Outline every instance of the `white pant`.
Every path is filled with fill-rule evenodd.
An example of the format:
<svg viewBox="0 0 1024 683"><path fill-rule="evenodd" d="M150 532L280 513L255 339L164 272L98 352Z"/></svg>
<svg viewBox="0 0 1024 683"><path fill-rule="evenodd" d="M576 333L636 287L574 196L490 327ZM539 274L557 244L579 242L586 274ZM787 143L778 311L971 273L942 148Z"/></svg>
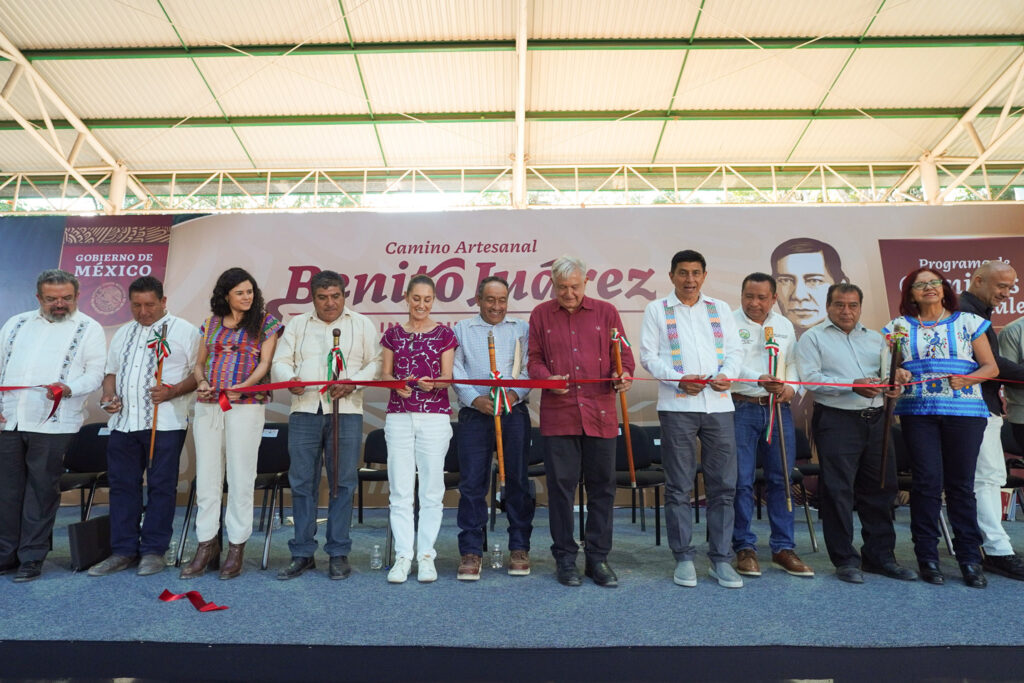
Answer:
<svg viewBox="0 0 1024 683"><path fill-rule="evenodd" d="M436 555L434 547L442 521L444 488L444 460L453 434L449 416L445 414L419 413L394 413L386 415L384 430L388 453L387 469L390 493L390 522L395 542L396 558L433 559ZM417 471L419 475L419 529L415 530L413 508ZM414 536L418 553L414 556Z"/></svg>
<svg viewBox="0 0 1024 683"><path fill-rule="evenodd" d="M987 555L1008 555L1014 552L1009 537L1002 524L1002 506L1000 489L1006 484L1006 469L1001 437L1003 418L990 415L987 424L977 463L975 477L975 494L977 502L978 524L983 536L983 549Z"/></svg>
<svg viewBox="0 0 1024 683"><path fill-rule="evenodd" d="M196 459L197 503L196 531L199 542L212 540L218 534L225 467L227 472L228 496L225 518L225 529L230 543L241 544L247 541L252 532L254 491L258 455L265 419L265 405L234 404L230 411L222 411L218 404L197 403L193 431Z"/></svg>

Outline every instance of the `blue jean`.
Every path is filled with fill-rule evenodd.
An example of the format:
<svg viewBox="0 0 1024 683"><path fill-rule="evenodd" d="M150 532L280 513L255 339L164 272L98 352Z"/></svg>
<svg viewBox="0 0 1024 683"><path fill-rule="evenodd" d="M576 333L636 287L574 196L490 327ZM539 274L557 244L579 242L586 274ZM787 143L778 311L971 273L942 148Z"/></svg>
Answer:
<svg viewBox="0 0 1024 683"><path fill-rule="evenodd" d="M290 416L288 445L290 460L289 476L294 523L294 538L288 542L293 557L312 557L317 549L316 524L322 468L321 456L326 460L329 490L333 493L335 475L332 451L333 437L330 414L293 412ZM353 494L358 484L357 471L362 434L362 414L338 414L338 467L340 471L337 498L329 497L326 536L324 549L330 557L348 556L352 546L350 535Z"/></svg>
<svg viewBox="0 0 1024 683"><path fill-rule="evenodd" d="M186 430L157 431L152 462L148 458L151 430L129 432L111 431L107 447L110 511L111 549L114 554L125 556L152 554L163 555L167 549L173 532L180 456L186 437ZM142 486L144 473L147 481L146 501L144 506Z"/></svg>
<svg viewBox="0 0 1024 683"><path fill-rule="evenodd" d="M789 476L795 461L796 439L789 403L780 404L782 424L775 423L770 446L764 438L770 419L769 406L736 401L734 419L738 471L734 506L735 513L732 548L736 551L756 548L757 536L750 529L754 506L753 486L756 467L760 464L764 469L766 506L771 530L769 544L772 553L795 548L793 512L787 508L786 495L789 484ZM787 452L787 468L783 469L780 456L781 446L780 439L784 436Z"/></svg>
<svg viewBox="0 0 1024 683"><path fill-rule="evenodd" d="M488 492L492 458L496 446L494 417L472 408L462 408L459 413L459 429L456 435L460 468L458 522L460 532L458 537L460 554L481 555L487 514L486 496ZM529 550L535 504L530 494L527 457L530 428L530 418L527 405L521 403L514 406L509 414L502 418L503 453L506 477L505 505L509 528L509 550Z"/></svg>
<svg viewBox="0 0 1024 683"><path fill-rule="evenodd" d="M954 534L954 549L959 564L980 564L981 558L980 547L983 541L978 525L974 483L977 459L987 422L986 418L970 417L904 415L900 418L903 438L911 458L912 484L910 499L912 539L917 560L938 562L939 517L944 490L950 524Z"/></svg>

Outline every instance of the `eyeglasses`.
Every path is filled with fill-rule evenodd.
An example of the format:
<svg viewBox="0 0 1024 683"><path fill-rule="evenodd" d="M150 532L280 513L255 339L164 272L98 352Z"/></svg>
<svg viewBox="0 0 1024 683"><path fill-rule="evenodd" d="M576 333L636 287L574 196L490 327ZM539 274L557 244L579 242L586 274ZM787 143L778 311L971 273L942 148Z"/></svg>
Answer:
<svg viewBox="0 0 1024 683"><path fill-rule="evenodd" d="M916 282L912 285L912 289L920 291L930 288L941 288L943 281L939 279L932 280L923 282Z"/></svg>

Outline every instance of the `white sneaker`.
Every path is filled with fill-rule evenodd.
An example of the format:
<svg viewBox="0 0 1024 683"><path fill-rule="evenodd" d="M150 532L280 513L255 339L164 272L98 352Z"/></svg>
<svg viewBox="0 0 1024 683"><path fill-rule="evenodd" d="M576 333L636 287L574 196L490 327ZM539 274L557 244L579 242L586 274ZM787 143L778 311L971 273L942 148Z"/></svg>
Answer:
<svg viewBox="0 0 1024 683"><path fill-rule="evenodd" d="M678 562L673 576L673 580L676 585L688 587L694 587L698 584L694 562L683 560Z"/></svg>
<svg viewBox="0 0 1024 683"><path fill-rule="evenodd" d="M396 558L394 564L388 573L387 577L388 583L403 583L407 580L411 567L411 559L403 557Z"/></svg>
<svg viewBox="0 0 1024 683"><path fill-rule="evenodd" d="M711 578L716 579L720 586L727 588L743 588L743 580L729 562L713 562L709 572Z"/></svg>
<svg viewBox="0 0 1024 683"><path fill-rule="evenodd" d="M433 558L421 558L418 562L418 571L417 578L420 583L427 583L436 581L438 577Z"/></svg>

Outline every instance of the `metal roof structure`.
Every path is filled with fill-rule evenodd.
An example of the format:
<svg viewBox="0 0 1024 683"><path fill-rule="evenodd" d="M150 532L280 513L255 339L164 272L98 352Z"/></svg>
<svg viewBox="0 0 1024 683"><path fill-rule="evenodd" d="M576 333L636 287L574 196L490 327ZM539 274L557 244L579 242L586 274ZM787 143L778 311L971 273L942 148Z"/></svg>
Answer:
<svg viewBox="0 0 1024 683"><path fill-rule="evenodd" d="M0 7L0 213L97 210L107 213L373 207L418 192L423 205L439 197L446 206L727 202L921 202L1014 200L1024 169L1024 3L997 0L491 0L2 0Z"/></svg>

